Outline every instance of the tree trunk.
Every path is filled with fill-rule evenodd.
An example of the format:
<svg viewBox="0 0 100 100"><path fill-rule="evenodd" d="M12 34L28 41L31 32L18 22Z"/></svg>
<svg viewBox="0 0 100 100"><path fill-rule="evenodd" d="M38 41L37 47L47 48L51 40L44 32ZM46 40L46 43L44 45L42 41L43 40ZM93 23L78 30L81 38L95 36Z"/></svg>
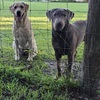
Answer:
<svg viewBox="0 0 100 100"><path fill-rule="evenodd" d="M94 98L92 99L95 100L100 100L100 0L90 0L89 3L89 8L88 12L87 25L86 33L85 44L84 56L83 67L83 74L84 72L83 80L83 84L85 91L85 93Z"/></svg>

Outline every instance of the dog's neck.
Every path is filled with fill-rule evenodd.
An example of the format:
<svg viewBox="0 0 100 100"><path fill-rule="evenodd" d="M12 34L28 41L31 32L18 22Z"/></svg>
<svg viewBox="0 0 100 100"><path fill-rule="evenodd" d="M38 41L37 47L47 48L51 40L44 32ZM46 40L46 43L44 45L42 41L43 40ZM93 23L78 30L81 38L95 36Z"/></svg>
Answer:
<svg viewBox="0 0 100 100"><path fill-rule="evenodd" d="M65 25L65 26L62 31L64 31L62 32L66 31L64 32L69 31L70 23L68 21Z"/></svg>

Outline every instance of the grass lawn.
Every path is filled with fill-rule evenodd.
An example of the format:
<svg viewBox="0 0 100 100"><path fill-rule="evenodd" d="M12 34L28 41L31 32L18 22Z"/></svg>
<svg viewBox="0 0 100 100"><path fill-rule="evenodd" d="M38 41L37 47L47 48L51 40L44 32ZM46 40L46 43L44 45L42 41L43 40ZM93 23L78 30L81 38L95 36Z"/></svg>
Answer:
<svg viewBox="0 0 100 100"><path fill-rule="evenodd" d="M34 60L33 62L27 62L25 57L20 61L15 61L14 58L14 52L12 48L12 43L13 39L12 34L12 29L13 17L10 11L9 10L9 6L14 3L14 0L4 0L4 6L1 2L0 9L0 100L68 100L69 96L67 92L67 87L69 86L74 87L77 85L75 81L70 82L68 78L63 77L63 76L59 79L58 80L54 78L54 74L52 74L52 71L47 72L48 65L44 62L50 62L55 61L54 52L51 43L51 23L50 23L45 15L45 12L50 9L54 8L58 8L62 7L63 8L67 8L71 10L75 13L75 17L71 20L71 23L77 20L84 19L84 21L87 17L87 9L88 4L86 3L54 3L48 2L50 3L44 2L27 2L29 0L22 0L24 1L30 5L28 15L31 21L38 47L38 52L39 52L37 56ZM78 53L76 59L77 62L81 62L83 53L84 42L78 49ZM28 69L27 66L31 66L31 69Z"/></svg>

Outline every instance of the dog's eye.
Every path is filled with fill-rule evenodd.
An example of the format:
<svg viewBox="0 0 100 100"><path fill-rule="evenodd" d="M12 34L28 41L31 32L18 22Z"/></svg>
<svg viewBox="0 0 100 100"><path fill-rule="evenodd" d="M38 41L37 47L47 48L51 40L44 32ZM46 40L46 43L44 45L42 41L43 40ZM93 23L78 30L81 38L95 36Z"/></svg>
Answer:
<svg viewBox="0 0 100 100"><path fill-rule="evenodd" d="M20 8L25 8L22 6L20 6Z"/></svg>
<svg viewBox="0 0 100 100"><path fill-rule="evenodd" d="M16 6L13 8L16 9L18 7Z"/></svg>
<svg viewBox="0 0 100 100"><path fill-rule="evenodd" d="M62 14L63 17L66 17L66 14Z"/></svg>
<svg viewBox="0 0 100 100"><path fill-rule="evenodd" d="M56 12L54 15L55 16L57 16Z"/></svg>

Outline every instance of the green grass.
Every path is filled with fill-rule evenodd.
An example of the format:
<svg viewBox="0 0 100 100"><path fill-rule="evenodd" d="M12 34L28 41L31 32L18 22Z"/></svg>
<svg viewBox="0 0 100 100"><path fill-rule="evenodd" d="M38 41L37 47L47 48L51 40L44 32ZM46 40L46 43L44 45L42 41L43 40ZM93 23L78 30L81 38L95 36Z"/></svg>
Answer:
<svg viewBox="0 0 100 100"><path fill-rule="evenodd" d="M51 44L51 24L48 20L45 15L45 12L49 9L56 8L64 7L62 8L67 8L71 10L75 13L75 17L71 20L71 23L75 21L75 20L86 19L87 13L87 3L68 3L68 7L66 3L55 3L39 2L32 2L30 7L31 11L28 12L28 15L31 21L35 36L38 48L38 54L36 58L34 58L33 62L28 62L27 63L26 58L21 59L21 61L15 61L14 58L14 52L12 48L12 40L13 42L12 30L13 16L12 16L10 11L9 10L9 6L14 3L12 2L15 0L4 0L4 8L2 4L1 6L0 15L0 100L68 100L69 96L67 92L67 88L68 86L72 87L76 87L77 85L75 81L70 82L69 80L70 79L63 76L59 79L55 79L54 77L55 75L49 73L53 70L46 71L44 70L48 69L48 65L44 62L46 61L50 62L54 60L55 62L54 51ZM82 58L83 52L84 43L82 43L78 49L78 53L76 59L77 62L81 62ZM30 69L25 68L29 65L33 67ZM29 5L30 3L31 2L27 2L29 0L25 0ZM20 69L24 69L23 71Z"/></svg>

